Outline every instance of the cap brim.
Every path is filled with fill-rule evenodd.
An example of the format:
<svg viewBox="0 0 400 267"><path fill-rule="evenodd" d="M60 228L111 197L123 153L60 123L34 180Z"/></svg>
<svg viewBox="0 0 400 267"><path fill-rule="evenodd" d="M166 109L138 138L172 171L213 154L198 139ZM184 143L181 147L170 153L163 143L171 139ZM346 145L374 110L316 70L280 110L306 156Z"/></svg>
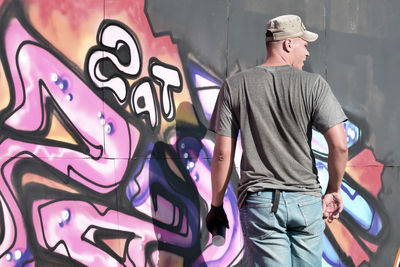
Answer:
<svg viewBox="0 0 400 267"><path fill-rule="evenodd" d="M318 34L308 31L304 31L302 36L301 34L300 38L301 38L306 41L309 42L313 42L317 40L318 38Z"/></svg>

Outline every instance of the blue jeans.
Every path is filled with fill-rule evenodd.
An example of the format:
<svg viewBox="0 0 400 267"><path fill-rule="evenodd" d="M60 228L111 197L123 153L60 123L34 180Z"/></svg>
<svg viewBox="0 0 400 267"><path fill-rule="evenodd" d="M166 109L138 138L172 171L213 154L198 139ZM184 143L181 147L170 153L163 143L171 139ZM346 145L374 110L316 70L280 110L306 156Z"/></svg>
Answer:
<svg viewBox="0 0 400 267"><path fill-rule="evenodd" d="M272 189L255 193L248 193L244 205L240 210L240 218L244 236L244 240L245 250L247 254L249 266L265 266L269 267L280 266L321 266L323 247L323 232L325 228L325 223L322 217L322 202L320 197L300 193L288 192L280 192L279 206L276 213L271 212L275 193Z"/></svg>

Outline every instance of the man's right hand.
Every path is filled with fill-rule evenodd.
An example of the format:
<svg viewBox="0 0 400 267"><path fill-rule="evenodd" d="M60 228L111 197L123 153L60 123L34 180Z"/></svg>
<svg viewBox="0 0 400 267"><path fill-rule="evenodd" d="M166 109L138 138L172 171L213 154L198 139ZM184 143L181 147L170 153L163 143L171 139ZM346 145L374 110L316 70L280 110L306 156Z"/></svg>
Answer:
<svg viewBox="0 0 400 267"><path fill-rule="evenodd" d="M326 193L323 197L322 201L323 211L323 217L327 219L330 224L334 219L338 219L340 213L343 209L343 201L340 192L333 192L331 193Z"/></svg>
<svg viewBox="0 0 400 267"><path fill-rule="evenodd" d="M229 223L225 212L222 205L218 207L211 205L211 208L207 215L206 220L206 226L208 230L210 233L216 228L222 225L223 226L229 229Z"/></svg>
<svg viewBox="0 0 400 267"><path fill-rule="evenodd" d="M334 219L338 219L340 213L343 209L343 202L341 194L341 184L347 162L348 154L347 141L345 131L342 123L340 123L327 130L324 134L324 136L327 142L329 151L328 158L328 164L329 180L326 192L324 196L322 201L323 205L323 217L327 219L330 224Z"/></svg>

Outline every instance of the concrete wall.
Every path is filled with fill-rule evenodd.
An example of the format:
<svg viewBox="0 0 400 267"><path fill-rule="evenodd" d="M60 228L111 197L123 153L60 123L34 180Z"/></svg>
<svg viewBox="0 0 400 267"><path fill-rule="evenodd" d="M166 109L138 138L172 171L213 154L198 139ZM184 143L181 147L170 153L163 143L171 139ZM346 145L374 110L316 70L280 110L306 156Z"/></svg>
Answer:
<svg viewBox="0 0 400 267"><path fill-rule="evenodd" d="M400 57L396 50L400 37L398 33L398 13L400 2L393 0L372 1L262 0L150 0L14 1L0 0L0 266L238 266L246 266L234 189L239 179L237 171L233 175L224 202L230 222L226 243L223 247L212 247L204 221L211 195L210 170L214 136L205 130L220 86L224 78L236 72L262 63L265 58L264 29L266 20L278 15L292 13L302 16L307 26L319 34L318 42L309 45L310 54L304 69L324 75L346 112L350 120L345 124L350 154L342 189L346 207L340 219L326 227L323 266L400 266L396 257L400 247L399 212L400 196L399 175L400 143L397 135L400 130L398 99L400 95L396 81ZM313 146L322 185L327 183L326 162L327 148L319 134L313 133ZM237 167L241 149L239 144L235 161Z"/></svg>

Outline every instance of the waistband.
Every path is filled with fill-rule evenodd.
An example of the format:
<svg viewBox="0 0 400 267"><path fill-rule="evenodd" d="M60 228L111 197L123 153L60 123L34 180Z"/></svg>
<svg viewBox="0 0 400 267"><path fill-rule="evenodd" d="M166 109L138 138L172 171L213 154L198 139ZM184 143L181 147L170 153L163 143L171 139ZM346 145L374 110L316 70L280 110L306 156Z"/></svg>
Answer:
<svg viewBox="0 0 400 267"><path fill-rule="evenodd" d="M280 196L281 190L277 189L266 189L261 191L255 192L249 192L248 191L247 196L253 195L257 195L261 193L262 192L273 192L274 197L272 209L271 211L274 213L276 213L278 209L280 200Z"/></svg>

